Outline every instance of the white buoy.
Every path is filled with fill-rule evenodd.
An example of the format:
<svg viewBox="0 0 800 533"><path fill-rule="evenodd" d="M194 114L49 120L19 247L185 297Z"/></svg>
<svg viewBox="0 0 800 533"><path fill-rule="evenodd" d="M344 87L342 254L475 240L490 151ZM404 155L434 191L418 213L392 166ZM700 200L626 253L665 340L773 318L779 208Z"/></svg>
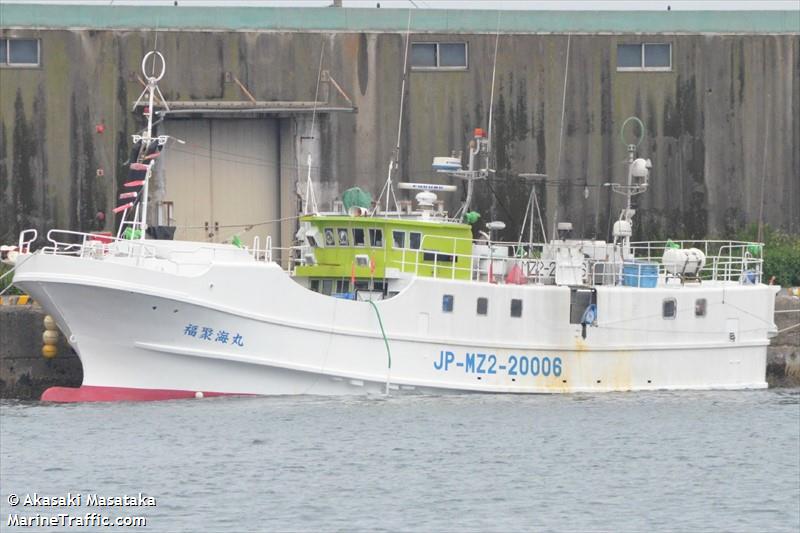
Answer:
<svg viewBox="0 0 800 533"><path fill-rule="evenodd" d="M198 390L195 394L195 397L198 399L200 399L204 397L204 396L203 392L199 391Z"/></svg>

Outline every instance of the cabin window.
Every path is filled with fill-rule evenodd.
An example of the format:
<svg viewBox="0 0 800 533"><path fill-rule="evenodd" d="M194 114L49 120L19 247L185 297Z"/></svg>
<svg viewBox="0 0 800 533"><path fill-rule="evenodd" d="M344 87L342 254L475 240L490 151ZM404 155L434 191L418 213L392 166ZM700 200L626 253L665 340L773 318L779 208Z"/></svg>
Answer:
<svg viewBox="0 0 800 533"><path fill-rule="evenodd" d="M314 291L315 292L319 292L320 286L320 281L315 279L310 281L310 290Z"/></svg>
<svg viewBox="0 0 800 533"><path fill-rule="evenodd" d="M706 312L707 300L704 298L695 300L695 317L706 317Z"/></svg>
<svg viewBox="0 0 800 533"><path fill-rule="evenodd" d="M462 70L467 68L468 62L467 43L463 42L418 42L412 43L411 58L411 65L413 70Z"/></svg>
<svg viewBox="0 0 800 533"><path fill-rule="evenodd" d="M510 313L511 317L522 317L522 299L511 299Z"/></svg>
<svg viewBox="0 0 800 533"><path fill-rule="evenodd" d="M353 228L353 242L354 246L365 246L365 233L363 228Z"/></svg>
<svg viewBox="0 0 800 533"><path fill-rule="evenodd" d="M482 297L477 298L477 314L480 315L484 315L484 316L488 314L488 298Z"/></svg>
<svg viewBox="0 0 800 533"><path fill-rule="evenodd" d="M348 280L337 280L336 283L336 292L340 294L342 293L346 293L350 291L350 281Z"/></svg>
<svg viewBox="0 0 800 533"><path fill-rule="evenodd" d="M321 293L327 295L331 295L333 291L333 280L327 279L323 280L322 279L321 288Z"/></svg>
<svg viewBox="0 0 800 533"><path fill-rule="evenodd" d="M366 280L357 280L355 283L355 290L358 291L365 291L369 290L369 282Z"/></svg>
<svg viewBox="0 0 800 533"><path fill-rule="evenodd" d="M457 258L451 254L447 254L436 251L424 251L423 256L423 260L426 261L441 263L451 263L456 262Z"/></svg>
<svg viewBox="0 0 800 533"><path fill-rule="evenodd" d="M676 316L677 308L677 304L675 298L668 298L664 300L662 306L662 315L664 319L674 319Z"/></svg>
<svg viewBox="0 0 800 533"><path fill-rule="evenodd" d="M349 246L349 241L348 230L345 228L338 228L337 232L338 234L338 240L339 246L345 246L345 247Z"/></svg>
<svg viewBox="0 0 800 533"><path fill-rule="evenodd" d="M325 242L326 246L335 246L335 241L334 232L332 228L325 228L324 230L324 234Z"/></svg>
<svg viewBox="0 0 800 533"><path fill-rule="evenodd" d="M373 247L383 248L383 237L381 229L371 228L369 231L370 244Z"/></svg>
<svg viewBox="0 0 800 533"><path fill-rule="evenodd" d="M40 41L37 39L0 39L0 65L4 66L21 67L34 67L40 65Z"/></svg>
<svg viewBox="0 0 800 533"><path fill-rule="evenodd" d="M312 235L306 235L306 238L308 242L309 246L314 247L314 248L318 247L318 244L315 237Z"/></svg>
<svg viewBox="0 0 800 533"><path fill-rule="evenodd" d="M443 312L447 312L448 313L453 311L454 303L454 295L444 294L442 300L442 308Z"/></svg>
<svg viewBox="0 0 800 533"><path fill-rule="evenodd" d="M396 248L401 249L405 247L405 232L396 230L392 231L393 247Z"/></svg>
<svg viewBox="0 0 800 533"><path fill-rule="evenodd" d="M410 249L416 250L420 249L421 243L421 233L415 232L409 232L409 245Z"/></svg>
<svg viewBox="0 0 800 533"><path fill-rule="evenodd" d="M672 70L671 55L671 43L638 43L636 44L619 44L617 47L617 71L668 71Z"/></svg>

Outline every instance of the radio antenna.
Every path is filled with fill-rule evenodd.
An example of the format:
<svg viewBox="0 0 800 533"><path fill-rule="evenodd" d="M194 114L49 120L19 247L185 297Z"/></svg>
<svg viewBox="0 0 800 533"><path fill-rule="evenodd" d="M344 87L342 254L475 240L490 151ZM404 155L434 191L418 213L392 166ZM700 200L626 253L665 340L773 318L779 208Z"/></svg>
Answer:
<svg viewBox="0 0 800 533"><path fill-rule="evenodd" d="M307 175L306 186L303 210L304 214L308 214L310 204L313 214L318 214L318 208L315 196L312 178L312 156L310 148L307 154ZM319 90L322 68L325 43L324 38L321 45L315 93L312 114L311 131L311 135L310 139L314 139L315 132L314 128L316 119Z"/></svg>
<svg viewBox="0 0 800 533"><path fill-rule="evenodd" d="M372 214L376 212L380 204L384 191L386 191L386 203L385 212L389 211L390 198L394 200L395 209L399 216L400 209L392 185L392 173L397 167L399 157L402 129L405 89L407 77L408 65L408 56L411 16L411 10L408 10L408 17L405 44L403 68L403 75L401 87L400 108L398 124L396 145L389 163L387 178L379 196Z"/></svg>

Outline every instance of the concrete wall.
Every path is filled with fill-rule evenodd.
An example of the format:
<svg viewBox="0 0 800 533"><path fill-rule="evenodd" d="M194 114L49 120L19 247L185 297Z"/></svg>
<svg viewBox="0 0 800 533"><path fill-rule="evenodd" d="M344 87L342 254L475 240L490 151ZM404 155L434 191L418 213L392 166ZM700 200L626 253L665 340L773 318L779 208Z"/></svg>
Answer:
<svg viewBox="0 0 800 533"><path fill-rule="evenodd" d="M38 400L44 390L52 386L80 387L83 377L83 370L79 359L62 334L59 334L56 357L49 359L44 358L41 353L43 341L42 336L44 330L43 321L45 314L39 305L12 306L0 305L0 398L33 399Z"/></svg>
<svg viewBox="0 0 800 533"><path fill-rule="evenodd" d="M627 116L638 115L648 131L640 154L653 160L652 190L639 198L638 238L724 236L758 219L763 182L765 222L793 233L800 230L800 35L575 35L571 37L563 144L560 150L561 106L567 35L501 35L494 112L497 179L477 186L477 206L485 218L507 221L506 237L516 239L529 189L516 172L548 173L551 183L539 187L548 220L571 220L580 234L605 238L622 202L601 184L624 178L624 149L618 130ZM128 31L0 29L2 37L36 37L42 40L42 68L0 70L0 241L11 241L22 227L96 229L95 213L112 209L131 134L142 122L129 109L142 88L136 77L142 55L154 45L154 32ZM157 45L167 58L167 73L160 86L168 100L246 100L235 83L225 81L225 71L234 73L259 100L313 100L320 47L325 46L324 65L358 106L358 113L333 113L320 116L321 150L318 193L325 207L347 187L358 185L378 194L395 141L402 74L403 38L402 33L343 33L159 31ZM432 157L465 148L474 126L486 128L495 37L490 34L417 34L412 41L465 40L469 46L470 67L464 72L410 72L400 164L400 180L443 181L429 172ZM616 44L622 42L672 42L672 72L616 72ZM298 174L305 157L283 139L280 144L295 156L281 159L283 181ZM280 127L282 135L306 130L305 121ZM458 204L458 194L448 197L451 210ZM292 205L290 192L281 205Z"/></svg>
<svg viewBox="0 0 800 533"><path fill-rule="evenodd" d="M776 297L775 312L775 324L782 333L771 339L768 355L767 380L771 387L782 386L800 386L800 326L800 297L790 295L787 291L782 290Z"/></svg>

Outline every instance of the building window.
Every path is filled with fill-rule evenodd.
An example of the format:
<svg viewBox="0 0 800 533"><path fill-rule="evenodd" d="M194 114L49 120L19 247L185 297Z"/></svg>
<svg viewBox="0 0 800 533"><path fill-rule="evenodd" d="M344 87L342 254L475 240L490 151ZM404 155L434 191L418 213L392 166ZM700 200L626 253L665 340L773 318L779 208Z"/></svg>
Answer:
<svg viewBox="0 0 800 533"><path fill-rule="evenodd" d="M361 246L361 247L365 246L365 233L363 228L353 228L353 242L354 246Z"/></svg>
<svg viewBox="0 0 800 533"><path fill-rule="evenodd" d="M675 298L668 298L663 301L662 308L662 315L664 319L674 319L676 316L677 307Z"/></svg>
<svg viewBox="0 0 800 533"><path fill-rule="evenodd" d="M345 247L349 246L348 231L346 228L340 228L337 230L338 234L338 240L339 246L345 246Z"/></svg>
<svg viewBox="0 0 800 533"><path fill-rule="evenodd" d="M369 229L369 233L370 243L372 247L376 247L381 248L383 247L383 242L382 229Z"/></svg>
<svg viewBox="0 0 800 533"><path fill-rule="evenodd" d="M668 71L672 70L671 55L671 43L641 43L639 44L619 44L617 47L617 71Z"/></svg>
<svg viewBox="0 0 800 533"><path fill-rule="evenodd" d="M448 313L453 311L454 301L454 295L444 294L442 300L442 308L443 312L447 312Z"/></svg>
<svg viewBox="0 0 800 533"><path fill-rule="evenodd" d="M325 242L326 246L335 246L335 241L334 232L332 228L325 228L324 230Z"/></svg>
<svg viewBox="0 0 800 533"><path fill-rule="evenodd" d="M392 233L393 247L397 249L401 249L405 247L405 232L403 231L394 230Z"/></svg>
<svg viewBox="0 0 800 533"><path fill-rule="evenodd" d="M480 315L484 315L484 316L488 314L488 299L484 297L477 298L477 314Z"/></svg>
<svg viewBox="0 0 800 533"><path fill-rule="evenodd" d="M412 43L411 58L411 65L413 69L426 70L463 70L467 68L468 64L468 58L467 43L463 42L449 42L445 43L427 42L419 42L417 43Z"/></svg>
<svg viewBox="0 0 800 533"><path fill-rule="evenodd" d="M409 245L410 249L416 250L420 249L421 243L421 234L417 232L409 232Z"/></svg>
<svg viewBox="0 0 800 533"><path fill-rule="evenodd" d="M32 67L39 66L40 62L40 41L37 39L0 39L0 65L16 67Z"/></svg>
<svg viewBox="0 0 800 533"><path fill-rule="evenodd" d="M695 317L706 317L706 312L707 300L704 298L695 300Z"/></svg>
<svg viewBox="0 0 800 533"><path fill-rule="evenodd" d="M510 311L511 317L522 317L522 299L511 299L511 306Z"/></svg>

